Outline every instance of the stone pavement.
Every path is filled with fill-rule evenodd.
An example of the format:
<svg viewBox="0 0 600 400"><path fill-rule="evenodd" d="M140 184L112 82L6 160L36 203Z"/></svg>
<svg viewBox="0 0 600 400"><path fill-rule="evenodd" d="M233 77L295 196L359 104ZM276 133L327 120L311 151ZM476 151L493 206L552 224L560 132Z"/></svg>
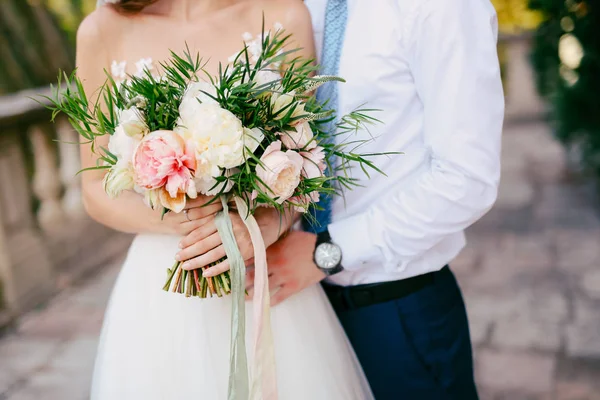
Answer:
<svg viewBox="0 0 600 400"><path fill-rule="evenodd" d="M453 265L463 288L468 308L476 357L476 374L484 400L556 399L561 400L600 400L600 212L600 199L595 194L593 185L579 181L566 172L564 151L551 137L547 127L540 124L521 124L507 127L503 140L503 173L498 201L494 208L468 231L469 244Z"/></svg>
<svg viewBox="0 0 600 400"><path fill-rule="evenodd" d="M472 336L475 345L476 369L482 400L600 400L600 236L599 201L593 196L593 187L565 174L565 156L560 146L553 141L545 125L533 123L507 127L504 138L503 177L499 199L495 208L468 231L469 245L452 265L463 287L471 321ZM80 285L65 290L45 307L31 313L22 319L15 331L0 339L0 400L82 400L87 398L97 338L106 301L120 264L115 263Z"/></svg>

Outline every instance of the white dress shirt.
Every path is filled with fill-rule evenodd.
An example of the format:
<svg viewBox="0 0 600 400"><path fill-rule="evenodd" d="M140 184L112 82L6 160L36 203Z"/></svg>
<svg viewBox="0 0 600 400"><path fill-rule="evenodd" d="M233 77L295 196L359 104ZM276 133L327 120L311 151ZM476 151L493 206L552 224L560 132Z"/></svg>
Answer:
<svg viewBox="0 0 600 400"><path fill-rule="evenodd" d="M382 152L404 152L400 155L376 157L376 163L388 176L373 172L370 179L357 167L351 173L363 185L334 200L332 222L329 228L333 242L341 246L345 271L330 277L329 282L342 285L353 285L402 279L441 269L455 257L465 245L464 229L481 217L495 202L499 182L501 134L504 111L504 99L497 54L497 22L495 10L488 0L348 0L348 20L339 73L348 82L339 86L339 111L341 116L360 106L383 110L373 115L384 122L358 134L358 139L367 139L372 134L376 139L359 150L363 153ZM327 0L305 0L312 15L318 57L321 51Z"/></svg>

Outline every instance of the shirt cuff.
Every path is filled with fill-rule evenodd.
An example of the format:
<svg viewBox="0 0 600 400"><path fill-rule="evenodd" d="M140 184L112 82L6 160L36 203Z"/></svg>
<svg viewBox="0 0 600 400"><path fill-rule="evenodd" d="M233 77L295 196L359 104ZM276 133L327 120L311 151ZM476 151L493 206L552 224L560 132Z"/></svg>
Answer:
<svg viewBox="0 0 600 400"><path fill-rule="evenodd" d="M374 236L370 234L369 230L368 217L364 212L363 213L348 217L330 224L328 228L332 241L341 248L342 254L342 266L347 270L355 270L359 269L364 265L373 261L382 259L382 254L373 240Z"/></svg>

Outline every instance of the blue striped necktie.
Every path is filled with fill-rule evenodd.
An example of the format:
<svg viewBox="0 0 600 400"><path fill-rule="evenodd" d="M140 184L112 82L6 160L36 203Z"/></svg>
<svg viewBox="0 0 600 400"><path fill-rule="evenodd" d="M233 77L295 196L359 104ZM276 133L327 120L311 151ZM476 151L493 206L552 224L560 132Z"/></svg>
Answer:
<svg viewBox="0 0 600 400"><path fill-rule="evenodd" d="M338 75L339 63L344 39L347 20L347 0L328 0L326 10L321 62L321 69L320 73L324 75ZM304 226L306 230L316 233L324 231L331 222L331 205L332 200L331 195L322 195L319 204L321 210L313 209L312 213L315 218L312 222L304 218ZM321 104L327 102L327 108L337 110L339 105L338 102L338 82L327 82L318 89L316 97ZM324 129L331 130L335 129L335 121L331 121ZM335 160L330 158L329 161L332 166L335 165ZM328 138L333 141L333 131ZM329 173L334 173L334 171L329 171Z"/></svg>

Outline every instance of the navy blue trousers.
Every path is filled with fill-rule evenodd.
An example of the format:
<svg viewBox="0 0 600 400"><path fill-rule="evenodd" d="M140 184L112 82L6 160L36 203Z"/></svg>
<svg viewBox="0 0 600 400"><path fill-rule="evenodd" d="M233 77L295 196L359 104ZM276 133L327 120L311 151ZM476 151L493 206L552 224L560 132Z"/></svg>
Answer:
<svg viewBox="0 0 600 400"><path fill-rule="evenodd" d="M377 400L478 400L473 374L472 352L466 311L460 289L452 272L446 267L435 274L434 283L401 299L348 310L335 310L354 348Z"/></svg>

